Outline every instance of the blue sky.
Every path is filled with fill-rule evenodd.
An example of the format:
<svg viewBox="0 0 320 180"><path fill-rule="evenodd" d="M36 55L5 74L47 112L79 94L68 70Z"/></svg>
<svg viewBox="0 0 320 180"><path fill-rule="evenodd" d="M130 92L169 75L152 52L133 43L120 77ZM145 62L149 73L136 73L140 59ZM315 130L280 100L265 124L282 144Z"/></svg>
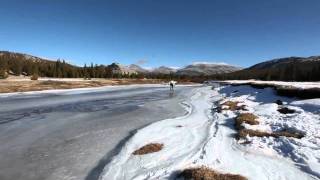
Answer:
<svg viewBox="0 0 320 180"><path fill-rule="evenodd" d="M129 64L139 62L141 66L153 67L162 65L180 67L196 61L223 62L244 67L269 59L290 56L303 56L320 55L320 0L314 0L254 0L196 0L192 1L182 0L78 0L0 0L0 50L6 50L27 53L52 59L61 58L78 65L93 62L99 64L109 64L114 61L124 64Z"/></svg>

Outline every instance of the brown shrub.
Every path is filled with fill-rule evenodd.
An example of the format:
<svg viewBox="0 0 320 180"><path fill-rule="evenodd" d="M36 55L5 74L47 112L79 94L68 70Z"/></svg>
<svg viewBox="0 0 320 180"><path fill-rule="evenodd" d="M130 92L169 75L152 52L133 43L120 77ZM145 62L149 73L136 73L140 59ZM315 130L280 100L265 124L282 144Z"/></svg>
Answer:
<svg viewBox="0 0 320 180"><path fill-rule="evenodd" d="M293 132L285 131L287 130L276 132L271 132L271 133L259 131L257 130L246 129L242 129L238 131L238 136L241 138L243 138L247 136L248 135L252 137L254 136L259 137L273 137L278 138L282 136L289 137L291 137L301 139L303 137L304 137L301 133Z"/></svg>
<svg viewBox="0 0 320 180"><path fill-rule="evenodd" d="M279 112L283 114L290 114L295 113L295 110L287 108L288 107L281 107L283 108L279 108L278 111Z"/></svg>
<svg viewBox="0 0 320 180"><path fill-rule="evenodd" d="M259 122L255 120L259 118L258 117L251 113L243 113L239 115L236 118L236 129L240 130L240 129L244 128L242 127L242 123L246 123L251 125L255 125L259 124Z"/></svg>
<svg viewBox="0 0 320 180"><path fill-rule="evenodd" d="M198 168L191 168L183 170L178 176L178 178L183 178L186 180L246 180L248 179L240 175L228 174L223 174L213 170L206 167L200 167Z"/></svg>
<svg viewBox="0 0 320 180"><path fill-rule="evenodd" d="M132 153L134 155L142 155L156 152L160 151L163 147L163 144L157 143L151 143L149 144L148 144L140 148Z"/></svg>

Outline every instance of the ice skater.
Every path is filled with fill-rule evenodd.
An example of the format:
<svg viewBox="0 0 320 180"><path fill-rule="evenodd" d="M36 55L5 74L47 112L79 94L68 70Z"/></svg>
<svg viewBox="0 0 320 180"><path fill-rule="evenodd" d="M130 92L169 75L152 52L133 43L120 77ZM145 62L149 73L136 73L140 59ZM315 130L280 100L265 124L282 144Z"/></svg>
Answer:
<svg viewBox="0 0 320 180"><path fill-rule="evenodd" d="M169 83L170 87L170 91L174 91L174 86L176 82L171 80Z"/></svg>

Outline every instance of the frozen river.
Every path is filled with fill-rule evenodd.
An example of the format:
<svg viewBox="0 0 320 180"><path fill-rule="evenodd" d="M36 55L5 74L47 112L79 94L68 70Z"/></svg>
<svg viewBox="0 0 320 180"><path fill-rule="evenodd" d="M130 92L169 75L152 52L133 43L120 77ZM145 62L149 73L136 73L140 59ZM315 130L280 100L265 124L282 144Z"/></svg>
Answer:
<svg viewBox="0 0 320 180"><path fill-rule="evenodd" d="M137 85L120 88L98 88L90 90L71 90L41 93L26 93L21 95L5 96L0 96L0 180L7 180L39 180L48 179L52 180L77 179L93 180L97 178L106 164L130 135L137 129L159 120L183 115L186 111L178 104L185 99L184 95L195 87L177 87L174 93L170 93L168 87L160 86Z"/></svg>

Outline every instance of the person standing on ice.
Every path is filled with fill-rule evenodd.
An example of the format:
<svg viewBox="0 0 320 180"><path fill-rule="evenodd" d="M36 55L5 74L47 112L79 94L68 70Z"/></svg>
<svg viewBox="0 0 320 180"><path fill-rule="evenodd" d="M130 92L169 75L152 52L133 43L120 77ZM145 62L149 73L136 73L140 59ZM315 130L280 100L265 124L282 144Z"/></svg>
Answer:
<svg viewBox="0 0 320 180"><path fill-rule="evenodd" d="M174 86L176 82L172 80L169 82L170 87L170 91L174 91Z"/></svg>

